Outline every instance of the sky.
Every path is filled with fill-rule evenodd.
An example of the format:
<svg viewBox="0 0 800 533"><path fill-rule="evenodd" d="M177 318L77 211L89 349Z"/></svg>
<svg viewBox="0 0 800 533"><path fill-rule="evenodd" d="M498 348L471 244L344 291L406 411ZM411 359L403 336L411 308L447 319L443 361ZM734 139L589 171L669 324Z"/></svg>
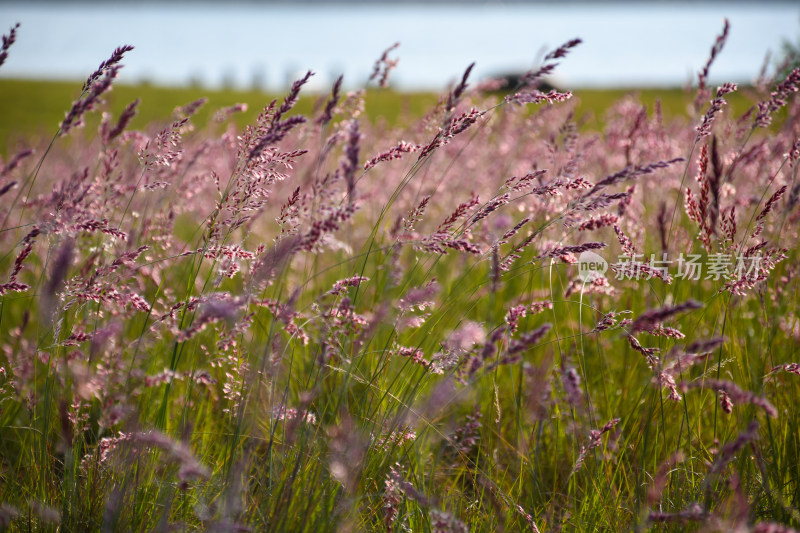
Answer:
<svg viewBox="0 0 800 533"><path fill-rule="evenodd" d="M19 37L0 76L42 79L84 79L117 45L132 44L137 48L127 56L120 82L148 82L163 85L188 85L281 88L308 68L316 71L315 82L321 90L342 73L347 87L362 86L381 51L396 41L402 44L393 56L400 60L392 80L399 89L441 90L475 60L475 76L479 79L533 68L543 53L577 36L585 42L561 62L553 81L563 86L632 87L684 85L702 67L726 16L731 26L728 42L711 71L711 82L747 82L755 78L769 51L775 63L785 40L797 43L800 32L800 2L497 2L385 2L337 3L314 1L310 3L253 1L231 2L55 2L0 2L0 32L20 21Z"/></svg>

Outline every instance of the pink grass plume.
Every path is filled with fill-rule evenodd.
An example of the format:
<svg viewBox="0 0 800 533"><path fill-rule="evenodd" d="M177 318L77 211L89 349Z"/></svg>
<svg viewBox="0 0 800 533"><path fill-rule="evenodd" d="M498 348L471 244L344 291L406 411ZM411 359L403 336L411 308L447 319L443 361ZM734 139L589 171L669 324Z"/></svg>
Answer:
<svg viewBox="0 0 800 533"><path fill-rule="evenodd" d="M12 44L13 45L16 40L16 35L17 29L21 26L17 22L10 30L8 35L2 35L2 44L0 47L0 67L5 62L8 56L8 51Z"/></svg>

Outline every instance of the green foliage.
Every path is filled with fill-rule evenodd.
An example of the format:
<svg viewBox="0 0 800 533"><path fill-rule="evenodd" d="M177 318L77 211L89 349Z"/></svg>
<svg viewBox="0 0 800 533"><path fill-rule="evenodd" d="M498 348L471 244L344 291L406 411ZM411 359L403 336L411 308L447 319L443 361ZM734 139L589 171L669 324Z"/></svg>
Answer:
<svg viewBox="0 0 800 533"><path fill-rule="evenodd" d="M325 123L314 98L282 98L271 108L260 93L214 93L198 113L173 111L201 93L118 86L107 100L113 124L129 101L141 97L141 113L122 135L111 139L97 118L67 136L51 133L76 95L70 85L2 81L2 92L19 96L6 162L23 147L37 150L0 181L14 183L3 195L0 270L0 529L29 530L483 531L620 530L788 531L800 525L800 434L797 427L798 255L796 100L770 128L757 128L744 100L770 98L749 88L718 117L680 92L664 91L658 113L654 93L578 92L578 104L563 95L528 94L535 103L525 109L474 91L437 97L369 90L362 115L356 96ZM758 279L615 279L613 271L584 284L574 263L585 247L613 262L631 245L638 254L764 254ZM220 121L208 120L220 108L241 101L252 102L249 112ZM708 138L697 134L703 117L713 121ZM370 166L364 164L379 153L399 156ZM607 221L589 230L592 215Z"/></svg>

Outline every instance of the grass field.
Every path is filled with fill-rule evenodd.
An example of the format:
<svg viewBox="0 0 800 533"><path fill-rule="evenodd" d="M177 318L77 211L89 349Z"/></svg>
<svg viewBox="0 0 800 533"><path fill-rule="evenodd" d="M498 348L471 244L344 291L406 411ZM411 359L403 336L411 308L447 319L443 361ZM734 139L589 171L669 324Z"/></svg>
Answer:
<svg viewBox="0 0 800 533"><path fill-rule="evenodd" d="M66 111L79 94L82 82L0 79L0 154L8 155L15 143L33 138L48 139L54 134ZM204 97L209 99L208 105L194 118L198 125L203 126L209 118L212 110L240 103L248 103L248 111L235 118L236 125L243 126L252 121L268 101L279 96L255 91L216 90L127 85L117 85L107 97L109 112L117 115L132 101L138 98L141 102L138 114L131 123L131 128L140 128L149 124L169 122L174 108ZM652 107L656 99L660 101L666 118L685 116L694 96L683 89L575 89L574 93L577 102L576 115L585 118L581 125L582 129L602 129L602 121L605 111L615 102L627 95L636 95L642 103ZM366 100L366 115L372 121L381 120L394 125L403 119L407 122L420 117L436 103L438 95L431 93L400 93L387 90L372 90ZM309 113L326 95L300 97L296 110L301 113ZM746 109L750 100L742 94L734 94L729 102L733 111Z"/></svg>
<svg viewBox="0 0 800 533"><path fill-rule="evenodd" d="M383 90L302 97L303 78L270 106L268 95L119 86L108 92L124 50L82 85L2 80L0 188L0 528L12 531L644 531L795 532L800 525L799 293L800 70L759 88L695 87L690 91L610 91L540 92L535 71L515 96L475 92L468 79L438 95L405 95ZM248 112L212 116L236 102L248 102ZM572 41L543 60L566 56ZM141 98L135 118L124 106Z"/></svg>
<svg viewBox="0 0 800 533"><path fill-rule="evenodd" d="M0 125L0 145L5 151L10 143L35 136L42 139L52 137L73 101L79 96L82 82L58 82L0 79L0 116L4 117ZM169 88L150 86L117 85L107 97L109 110L114 114L118 114L132 101L138 98L141 102L138 114L131 123L131 128L140 128L150 124L170 122L174 108L204 97L209 99L208 105L198 113L194 120L202 126L209 120L211 111L239 103L246 103L249 109L235 118L236 123L241 126L253 121L270 99L280 97L256 91L210 90L199 88ZM376 92L367 99L368 104L365 111L372 121L380 119L395 124L403 117L418 117L435 104L438 94L416 94L410 95L386 91ZM324 95L301 97L296 108L299 113L309 113Z"/></svg>

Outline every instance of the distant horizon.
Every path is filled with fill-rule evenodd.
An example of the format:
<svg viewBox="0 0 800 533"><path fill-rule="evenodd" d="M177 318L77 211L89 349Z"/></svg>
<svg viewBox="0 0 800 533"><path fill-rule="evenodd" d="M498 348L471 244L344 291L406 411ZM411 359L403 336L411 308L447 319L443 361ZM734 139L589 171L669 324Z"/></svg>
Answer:
<svg viewBox="0 0 800 533"><path fill-rule="evenodd" d="M286 87L264 87L260 88L245 86L219 86L176 84L161 83L151 80L141 79L139 80L121 80L115 81L114 85L133 87L144 86L167 90L206 90L210 91L259 92L266 94L273 94L286 90ZM661 90L665 91L684 90L687 84L659 85L605 85L601 86L573 84L568 85L554 84L552 80L542 77L542 81L560 91L653 91ZM82 83L87 77L70 77L58 78L36 77L6 77L0 76L0 82L71 84ZM379 89L402 93L424 93L437 94L447 87L414 88L407 89L391 84L385 88ZM321 95L330 91L330 86L310 86L303 91ZM472 79L471 85L494 78L489 76ZM740 88L749 88L754 86L748 82L736 82ZM377 90L380 88L371 86L368 88ZM501 92L509 88L505 88L498 91Z"/></svg>

